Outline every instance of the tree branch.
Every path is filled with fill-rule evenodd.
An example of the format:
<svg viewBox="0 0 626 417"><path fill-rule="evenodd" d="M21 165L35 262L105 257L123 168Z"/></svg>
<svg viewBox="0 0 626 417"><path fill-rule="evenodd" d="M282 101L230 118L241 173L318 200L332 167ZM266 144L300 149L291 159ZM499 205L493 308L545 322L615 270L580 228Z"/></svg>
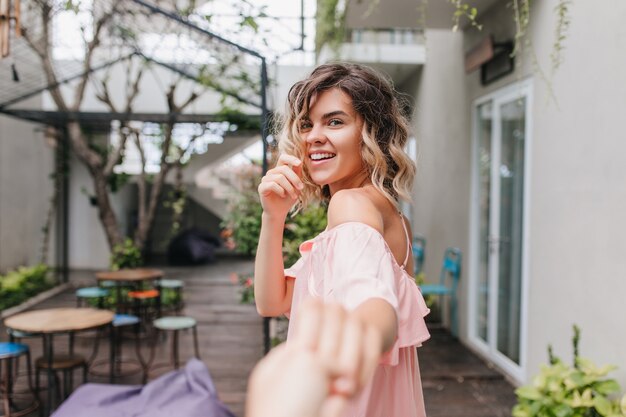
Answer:
<svg viewBox="0 0 626 417"><path fill-rule="evenodd" d="M72 108L73 111L78 111L82 102L87 82L90 76L90 72L92 68L92 59L94 51L100 43L100 35L104 26L117 11L117 4L120 2L114 2L114 5L110 11L99 18L96 23L92 40L87 45L87 49L83 67L84 68L84 72L75 91L74 102Z"/></svg>
<svg viewBox="0 0 626 417"><path fill-rule="evenodd" d="M120 134L120 142L116 149L110 153L104 170L104 176L109 177L112 173L114 168L120 161L123 153L130 133L125 123L122 123L119 130Z"/></svg>
<svg viewBox="0 0 626 417"><path fill-rule="evenodd" d="M141 171L139 175L138 182L138 203L139 209L138 218L138 222L140 225L145 221L146 209L146 174L145 170L146 164L146 159L144 150L141 141L139 132L133 129L134 140L135 138L135 143L139 152L141 163Z"/></svg>

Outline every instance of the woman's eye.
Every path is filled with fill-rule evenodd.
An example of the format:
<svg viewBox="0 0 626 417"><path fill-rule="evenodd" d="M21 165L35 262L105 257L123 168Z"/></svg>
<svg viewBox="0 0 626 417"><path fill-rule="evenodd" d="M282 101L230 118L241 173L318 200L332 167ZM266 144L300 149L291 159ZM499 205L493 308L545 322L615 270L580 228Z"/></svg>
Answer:
<svg viewBox="0 0 626 417"><path fill-rule="evenodd" d="M304 122L304 121L300 123L300 130L306 130L311 129L312 126L310 122Z"/></svg>
<svg viewBox="0 0 626 417"><path fill-rule="evenodd" d="M330 120L329 121L329 126L337 126L343 124L343 122L339 119L332 119Z"/></svg>

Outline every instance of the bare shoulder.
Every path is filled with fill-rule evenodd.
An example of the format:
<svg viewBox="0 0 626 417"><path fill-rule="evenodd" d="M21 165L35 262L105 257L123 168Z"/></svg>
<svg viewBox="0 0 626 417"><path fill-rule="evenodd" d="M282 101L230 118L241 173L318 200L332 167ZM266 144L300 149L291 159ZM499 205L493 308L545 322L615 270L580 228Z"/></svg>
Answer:
<svg viewBox="0 0 626 417"><path fill-rule="evenodd" d="M328 228L330 229L340 224L350 222L357 222L364 223L382 233L384 228L383 217L380 211L369 193L362 189L348 189L339 191L333 195L330 201L328 209Z"/></svg>

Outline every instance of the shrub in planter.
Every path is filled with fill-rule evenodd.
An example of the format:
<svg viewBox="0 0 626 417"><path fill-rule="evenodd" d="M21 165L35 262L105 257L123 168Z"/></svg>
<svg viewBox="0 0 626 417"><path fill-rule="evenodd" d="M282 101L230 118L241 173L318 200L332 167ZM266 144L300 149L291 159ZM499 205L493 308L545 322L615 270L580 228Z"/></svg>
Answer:
<svg viewBox="0 0 626 417"><path fill-rule="evenodd" d="M533 380L532 384L517 389L518 404L513 408L513 417L626 417L626 394L620 400L613 396L621 390L619 384L613 379L606 379L607 374L616 368L612 366L597 367L592 361L580 357L578 353L578 346L580 334L578 327L574 325L574 335L573 339L574 355L573 366L568 365L553 355L550 346L548 350L551 365L544 365L539 374Z"/></svg>
<svg viewBox="0 0 626 417"><path fill-rule="evenodd" d="M48 279L47 275L49 268L45 265L39 265L32 267L21 267L14 271L10 271L5 275L0 275L0 311L19 304L39 293L50 288L54 285L52 281Z"/></svg>

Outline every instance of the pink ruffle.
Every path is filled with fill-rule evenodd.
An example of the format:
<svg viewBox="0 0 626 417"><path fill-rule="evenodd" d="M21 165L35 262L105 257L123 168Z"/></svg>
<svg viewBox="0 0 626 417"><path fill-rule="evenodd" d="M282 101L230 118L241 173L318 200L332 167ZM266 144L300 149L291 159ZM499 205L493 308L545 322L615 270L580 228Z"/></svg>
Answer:
<svg viewBox="0 0 626 417"><path fill-rule="evenodd" d="M285 270L285 276L296 278L292 306L292 312L303 299L311 296L320 298L325 301L339 302L348 309L353 309L366 300L372 298L383 298L395 309L398 319L398 336L394 345L381 359L381 364L392 365L398 364L399 349L414 346L419 346L430 337L424 319L429 311L419 289L410 275L398 265L383 237L377 230L363 223L357 222L346 222L322 233L312 240L305 242L300 246L301 258L292 267Z"/></svg>

